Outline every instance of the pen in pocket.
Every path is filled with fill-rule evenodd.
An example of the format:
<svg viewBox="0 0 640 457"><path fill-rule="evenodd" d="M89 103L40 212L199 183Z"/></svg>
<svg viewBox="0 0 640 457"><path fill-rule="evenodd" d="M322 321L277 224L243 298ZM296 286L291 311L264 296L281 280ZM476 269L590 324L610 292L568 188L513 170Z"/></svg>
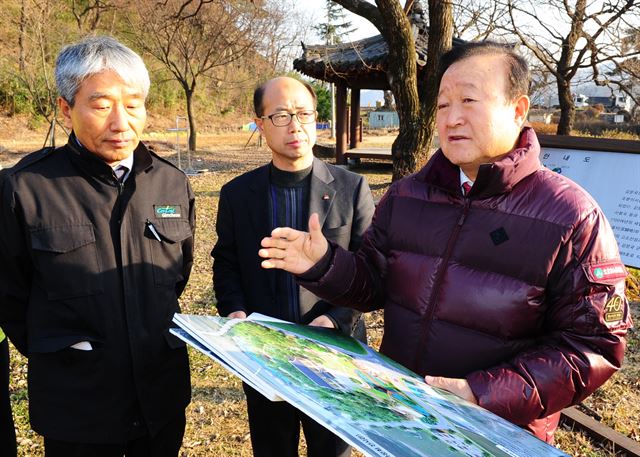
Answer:
<svg viewBox="0 0 640 457"><path fill-rule="evenodd" d="M151 233L157 240L157 241L161 242L162 240L154 225L153 224L149 219L147 219L146 224L146 226Z"/></svg>

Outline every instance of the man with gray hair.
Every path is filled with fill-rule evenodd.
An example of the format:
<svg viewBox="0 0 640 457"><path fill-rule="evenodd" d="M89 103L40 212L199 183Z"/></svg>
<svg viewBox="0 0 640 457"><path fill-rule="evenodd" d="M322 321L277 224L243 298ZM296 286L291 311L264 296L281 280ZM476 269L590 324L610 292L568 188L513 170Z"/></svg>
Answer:
<svg viewBox="0 0 640 457"><path fill-rule="evenodd" d="M30 421L33 429L44 436L46 456L178 456L185 425L184 409L191 399L187 352L183 344L169 333L172 315L178 310L178 299L187 282L192 263L195 216L193 193L184 173L149 150L139 141L146 121L145 101L149 87L149 76L141 57L111 37L93 36L63 48L56 62L56 81L59 93L58 106L71 133L67 145L56 149L46 148L26 157L8 172L0 190L0 325L18 349L29 358Z"/></svg>

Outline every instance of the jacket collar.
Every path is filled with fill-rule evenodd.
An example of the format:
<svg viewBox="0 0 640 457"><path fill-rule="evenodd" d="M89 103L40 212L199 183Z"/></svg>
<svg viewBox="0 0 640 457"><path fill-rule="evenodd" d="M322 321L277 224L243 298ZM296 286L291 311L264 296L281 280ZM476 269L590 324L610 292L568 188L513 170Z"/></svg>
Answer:
<svg viewBox="0 0 640 457"><path fill-rule="evenodd" d="M481 165L473 187L470 193L471 198L482 198L508 192L520 181L540 168L541 164L539 159L540 147L537 137L533 129L526 126L521 132L518 142L515 148L504 157L496 162ZM417 179L437 186L449 192L457 195L461 195L459 172L459 167L450 162L440 148L423 169L418 172Z"/></svg>
<svg viewBox="0 0 640 457"><path fill-rule="evenodd" d="M74 132L71 132L68 140L67 147L70 152L72 162L89 175L97 178L104 182L113 183L114 175L112 167L87 149L79 144ZM134 162L132 174L138 174L153 166L153 157L144 144L140 142L134 151Z"/></svg>
<svg viewBox="0 0 640 457"><path fill-rule="evenodd" d="M318 213L321 225L323 224L332 205L336 195L335 180L328 167L324 162L314 157L311 175L309 201L309 215L314 212ZM258 199L264 198L264 203L259 205L253 205L252 214L253 222L257 230L263 229L266 223L268 226L268 200L270 193L266 191L269 187L269 163L257 169L256 173L249 186L252 192L256 193Z"/></svg>
<svg viewBox="0 0 640 457"><path fill-rule="evenodd" d="M320 160L314 157L313 161L311 186L313 187L314 181L319 182L324 184L328 184L334 181L334 177L330 172L326 164ZM259 192L263 192L265 188L269 185L269 170L270 164L268 164L256 169L255 173L256 173L249 186L252 191Z"/></svg>

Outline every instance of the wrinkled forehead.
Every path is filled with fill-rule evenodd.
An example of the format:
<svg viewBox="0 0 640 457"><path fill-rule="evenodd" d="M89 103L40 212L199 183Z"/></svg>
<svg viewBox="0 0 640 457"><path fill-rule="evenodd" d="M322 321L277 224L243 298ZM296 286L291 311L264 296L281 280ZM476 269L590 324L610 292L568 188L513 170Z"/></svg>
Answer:
<svg viewBox="0 0 640 457"><path fill-rule="evenodd" d="M503 55L492 54L470 56L460 60L452 64L445 72L440 83L439 94L447 91L460 89L479 90L490 88L494 90L498 90L504 94L507 87L506 83L507 79L507 65Z"/></svg>
<svg viewBox="0 0 640 457"><path fill-rule="evenodd" d="M114 94L124 95L144 99L146 96L146 91L143 83L120 72L116 72L112 70L105 70L89 75L81 81L78 88L78 92L84 92L92 99L105 97Z"/></svg>

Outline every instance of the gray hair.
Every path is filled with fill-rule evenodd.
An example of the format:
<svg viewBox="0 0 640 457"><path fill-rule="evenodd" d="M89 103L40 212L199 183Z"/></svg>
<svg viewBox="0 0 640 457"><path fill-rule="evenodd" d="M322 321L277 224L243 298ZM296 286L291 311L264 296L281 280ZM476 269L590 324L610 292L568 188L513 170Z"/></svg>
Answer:
<svg viewBox="0 0 640 457"><path fill-rule="evenodd" d="M56 85L60 96L72 106L76 95L83 81L96 74L107 71L113 71L126 83L135 87L141 87L145 99L148 93L150 85L149 75L144 63L139 55L112 37L106 36L88 36L78 42L64 47L57 58L55 71Z"/></svg>

